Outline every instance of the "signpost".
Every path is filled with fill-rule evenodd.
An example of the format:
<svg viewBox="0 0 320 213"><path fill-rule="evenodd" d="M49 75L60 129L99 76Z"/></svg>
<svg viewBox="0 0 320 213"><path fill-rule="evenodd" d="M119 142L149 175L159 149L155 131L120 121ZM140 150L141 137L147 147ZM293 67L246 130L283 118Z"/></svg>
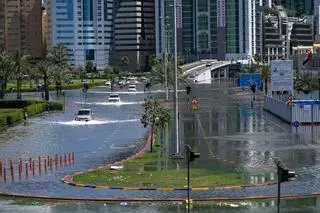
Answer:
<svg viewBox="0 0 320 213"><path fill-rule="evenodd" d="M271 91L291 91L292 96L293 94L293 61L291 60L273 60L270 65L271 69Z"/></svg>
<svg viewBox="0 0 320 213"><path fill-rule="evenodd" d="M299 121L295 121L294 120L293 125L296 129L296 133L297 135L297 130L300 125L300 122Z"/></svg>
<svg viewBox="0 0 320 213"><path fill-rule="evenodd" d="M197 101L196 97L193 97L191 102L192 106L192 111L195 111L193 112L197 111L199 106L198 105L198 99Z"/></svg>
<svg viewBox="0 0 320 213"><path fill-rule="evenodd" d="M261 88L262 78L260 73L242 73L241 75L240 73L240 77L239 86L242 87L251 88L252 85L256 85L256 88Z"/></svg>

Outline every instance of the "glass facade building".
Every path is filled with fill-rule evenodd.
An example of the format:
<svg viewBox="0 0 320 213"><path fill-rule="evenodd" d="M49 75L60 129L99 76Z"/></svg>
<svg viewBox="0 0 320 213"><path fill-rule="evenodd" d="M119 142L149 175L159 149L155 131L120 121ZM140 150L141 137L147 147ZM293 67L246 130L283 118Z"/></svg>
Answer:
<svg viewBox="0 0 320 213"><path fill-rule="evenodd" d="M103 69L111 63L110 57L112 53L113 45L114 5L113 0L53 0L48 2L48 42L49 46L60 43L68 48L70 59L70 65L78 67L84 67L87 61L92 61L94 65L99 69Z"/></svg>

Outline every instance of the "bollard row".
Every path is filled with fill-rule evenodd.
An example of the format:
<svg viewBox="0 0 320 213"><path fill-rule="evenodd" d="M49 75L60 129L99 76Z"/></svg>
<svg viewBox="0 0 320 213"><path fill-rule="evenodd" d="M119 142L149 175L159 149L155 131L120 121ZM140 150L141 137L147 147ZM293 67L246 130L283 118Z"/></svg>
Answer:
<svg viewBox="0 0 320 213"><path fill-rule="evenodd" d="M44 173L47 173L49 169L50 170L61 168L65 166L71 165L75 163L75 154L73 151L72 153L64 154L64 163L62 154L56 154L54 158L54 159L49 155L45 157L38 157L37 162L31 158L24 162L21 158L19 159L17 167L19 180L21 180L24 175L27 179L30 175L35 176L36 174L36 162L38 166L38 174L41 175L42 173L42 169L44 169ZM1 159L0 162L0 179L1 177L5 183L7 180L7 171L6 167L3 163ZM10 174L12 181L15 179L15 169L14 162L15 161L11 160L9 162L9 166ZM25 163L25 166L23 166L23 163ZM43 164L44 168L41 168ZM23 168L24 170L26 172L23 172Z"/></svg>

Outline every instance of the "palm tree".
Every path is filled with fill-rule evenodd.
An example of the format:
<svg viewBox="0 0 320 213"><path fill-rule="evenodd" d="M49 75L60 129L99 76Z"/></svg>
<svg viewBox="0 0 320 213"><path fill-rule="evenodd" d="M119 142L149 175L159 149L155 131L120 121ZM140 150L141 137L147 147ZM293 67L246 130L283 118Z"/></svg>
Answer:
<svg viewBox="0 0 320 213"><path fill-rule="evenodd" d="M64 46L60 44L58 44L50 48L48 53L47 57L50 62L55 65L65 67L63 66L68 66L69 57L68 54L68 49Z"/></svg>
<svg viewBox="0 0 320 213"><path fill-rule="evenodd" d="M11 59L7 54L3 53L0 56L0 89L1 87L0 94L0 99L3 99L5 95L6 87L8 79L12 73L13 64Z"/></svg>
<svg viewBox="0 0 320 213"><path fill-rule="evenodd" d="M165 85L166 90L166 94L167 92L168 85L174 85L174 58L172 54L163 53L163 54L157 57L153 57L150 61L151 73L151 77L150 79L152 83L160 83ZM185 80L182 69L178 68L178 78L180 82L184 82ZM165 97L168 97L167 93Z"/></svg>
<svg viewBox="0 0 320 213"><path fill-rule="evenodd" d="M59 94L59 90L61 93L62 87L62 81L65 80L66 76L66 74L70 72L68 61L69 61L68 50L67 48L60 44L57 44L50 49L47 57L51 64L54 65L55 69L54 73L53 71L53 76L54 82L55 80L57 94Z"/></svg>
<svg viewBox="0 0 320 213"><path fill-rule="evenodd" d="M53 72L55 69L54 65L52 65L49 61L45 60L41 60L37 65L37 70L40 76L43 78L44 82L44 89L45 95L44 97L46 101L49 101L49 79L53 73Z"/></svg>
<svg viewBox="0 0 320 213"><path fill-rule="evenodd" d="M127 56L122 56L120 59L120 66L122 67L123 71L125 71L125 67L129 67L128 66L130 62L129 57Z"/></svg>
<svg viewBox="0 0 320 213"><path fill-rule="evenodd" d="M23 75L29 67L29 63L28 58L29 60L29 55L23 54L19 53L21 52L16 52L12 57L14 71L17 82L17 99L21 100L22 98L21 91L21 87Z"/></svg>
<svg viewBox="0 0 320 213"><path fill-rule="evenodd" d="M262 76L264 80L265 94L269 93L268 92L268 83L271 77L271 73L270 68L269 66L263 66L261 72L261 76Z"/></svg>

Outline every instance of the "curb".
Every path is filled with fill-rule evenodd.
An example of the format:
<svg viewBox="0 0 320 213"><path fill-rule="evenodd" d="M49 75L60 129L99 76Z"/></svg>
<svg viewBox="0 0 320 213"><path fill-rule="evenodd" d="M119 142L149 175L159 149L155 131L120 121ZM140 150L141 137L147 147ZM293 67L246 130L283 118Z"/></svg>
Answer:
<svg viewBox="0 0 320 213"><path fill-rule="evenodd" d="M166 198L160 199L154 198L88 198L66 197L57 197L41 196L37 196L21 194L10 193L0 192L0 195L3 196L18 198L41 199L48 200L52 200L77 201L81 201L104 202L164 202L185 201L186 198ZM276 196L245 196L243 197L223 197L201 198L192 198L193 201L217 201L232 200L236 201L243 200L260 200L275 199L278 197ZM320 192L312 192L314 193L306 194L296 194L282 195L280 199L301 198L319 196Z"/></svg>

